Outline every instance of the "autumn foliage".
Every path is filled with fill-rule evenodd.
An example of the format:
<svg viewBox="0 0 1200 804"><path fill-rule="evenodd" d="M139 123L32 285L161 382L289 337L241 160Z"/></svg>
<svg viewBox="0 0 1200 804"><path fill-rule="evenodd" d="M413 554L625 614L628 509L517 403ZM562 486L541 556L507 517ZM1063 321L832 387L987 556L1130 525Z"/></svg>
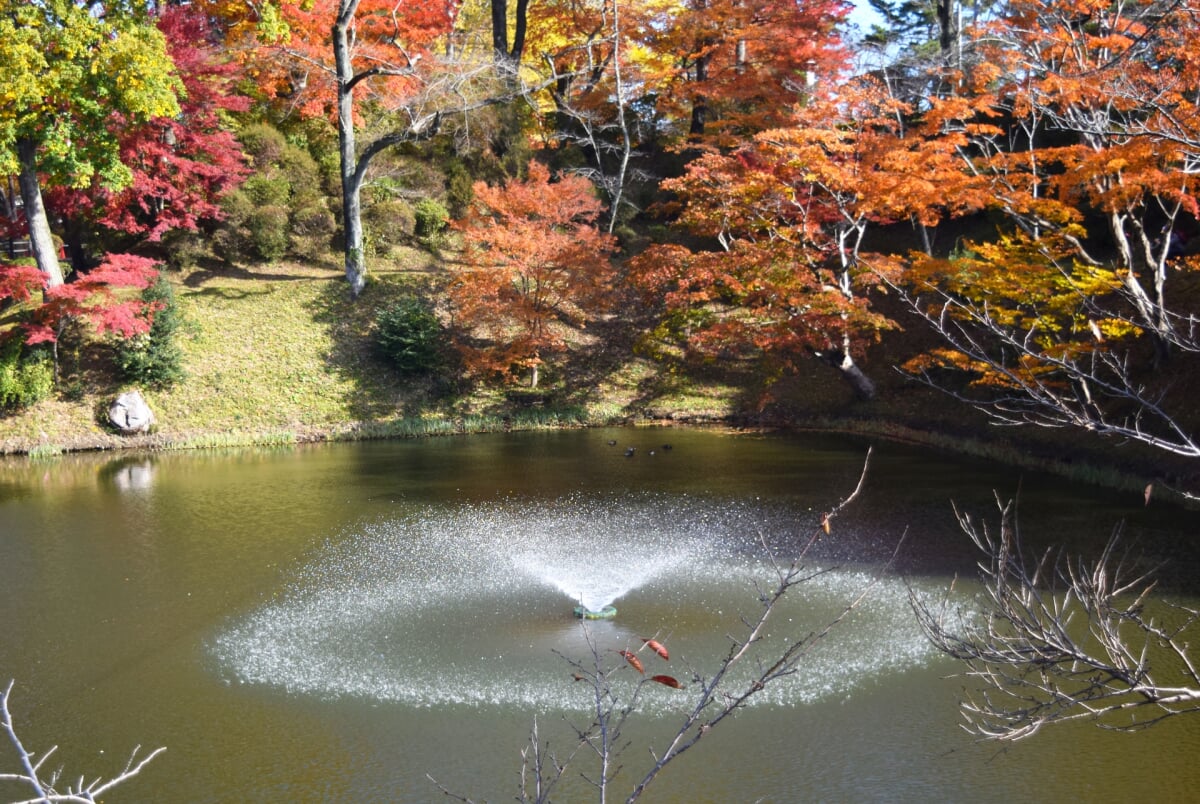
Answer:
<svg viewBox="0 0 1200 804"><path fill-rule="evenodd" d="M869 290L897 278L898 265L890 255L863 253L863 242L869 228L909 220L932 226L959 207L979 204L970 194L957 199L942 192L960 170L952 165L953 155L908 132L901 122L908 110L889 98L883 87L869 80L844 86L835 97L817 99L794 109L789 126L762 131L732 153L707 153L690 163L684 177L663 183L676 196L675 223L693 239L654 247L632 260L632 277L650 298L662 301L666 323L674 322L690 350L709 358L725 354L766 357L787 367L808 354L827 358L844 371L893 323L870 307ZM863 384L857 389L868 396L871 390Z"/></svg>
<svg viewBox="0 0 1200 804"><path fill-rule="evenodd" d="M711 0L703 2L651 2L639 51L655 55L646 60L645 71L662 114L683 129L693 142L702 140L733 148L753 133L782 124L797 99L813 91L818 81L838 84L847 56L837 26L846 19L850 5L839 0L771 0L746 4L736 0Z"/></svg>
<svg viewBox="0 0 1200 804"><path fill-rule="evenodd" d="M248 176L249 166L236 137L224 122L228 114L248 111L250 99L234 91L234 81L239 75L239 66L212 46L212 26L195 5L167 8L156 21L186 92L180 98L178 115L136 123L114 114L108 124L119 143L121 161L131 172L131 183L116 191L96 183L81 189L58 187L47 193L51 207L79 227L92 219L104 228L154 243L173 230L197 231L204 223L224 218L220 204L224 195Z"/></svg>
<svg viewBox="0 0 1200 804"><path fill-rule="evenodd" d="M64 323L74 318L90 323L98 333L109 333L126 338L149 331L155 310L136 295L121 294L122 289L141 290L149 286L157 275L157 263L150 259L128 254L109 255L95 270L62 285L45 288L45 277L35 266L0 264L0 300L10 298L18 302L32 303L39 291L44 292L44 302L35 306L20 330L27 344L52 343L57 341Z"/></svg>
<svg viewBox="0 0 1200 804"><path fill-rule="evenodd" d="M1200 31L1189 12L1140 4L1057 3L1023 0L1011 4L1004 15L977 31L979 59L954 80L955 93L931 101L929 115L958 140L960 174L984 192L983 204L1003 226L990 239L964 240L952 255L920 255L908 262L907 283L927 314L952 324L965 340L959 346L1005 338L1020 348L996 350L945 348L908 364L919 373L935 366L964 369L975 385L1011 389L1030 383L1063 390L1080 384L1074 369L1110 352L1117 344L1144 337L1157 350L1159 363L1182 334L1169 309L1168 289L1195 266L1178 244L1196 230L1197 184L1191 165L1200 151L1200 111L1190 90L1200 76L1194 46Z"/></svg>
<svg viewBox="0 0 1200 804"><path fill-rule="evenodd" d="M509 377L528 371L531 385L537 387L540 367L554 355L568 351L571 336L612 304L614 270L609 257L615 249L615 239L597 230L595 223L602 210L589 182L577 176L563 176L552 182L548 168L533 162L527 179L493 187L478 182L474 188L476 204L470 215L458 224L466 245L463 266L455 270L449 294L462 335L457 342L470 371Z"/></svg>

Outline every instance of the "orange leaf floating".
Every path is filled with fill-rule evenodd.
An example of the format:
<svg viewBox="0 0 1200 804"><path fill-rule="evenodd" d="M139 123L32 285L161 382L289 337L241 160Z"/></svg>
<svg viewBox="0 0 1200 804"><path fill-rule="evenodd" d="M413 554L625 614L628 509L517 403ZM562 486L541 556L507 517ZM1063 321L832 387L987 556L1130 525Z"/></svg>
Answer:
<svg viewBox="0 0 1200 804"><path fill-rule="evenodd" d="M677 689L681 689L681 683L674 677L667 675L655 675L650 678L650 680L671 688Z"/></svg>
<svg viewBox="0 0 1200 804"><path fill-rule="evenodd" d="M830 522L828 514L823 514L821 520L821 526L825 534L830 534L831 529Z"/></svg>
<svg viewBox="0 0 1200 804"><path fill-rule="evenodd" d="M644 673L644 667L642 663L635 654L627 650L621 650L617 652L626 659L628 664L640 673Z"/></svg>
<svg viewBox="0 0 1200 804"><path fill-rule="evenodd" d="M652 639L642 639L644 644L658 655L664 660L669 660L669 654L666 648L660 643Z"/></svg>

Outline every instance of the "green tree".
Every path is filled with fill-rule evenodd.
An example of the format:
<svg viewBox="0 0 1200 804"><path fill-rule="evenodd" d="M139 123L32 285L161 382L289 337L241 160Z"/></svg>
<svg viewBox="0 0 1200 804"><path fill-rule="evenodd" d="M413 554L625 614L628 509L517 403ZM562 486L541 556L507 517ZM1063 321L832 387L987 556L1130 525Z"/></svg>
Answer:
<svg viewBox="0 0 1200 804"><path fill-rule="evenodd" d="M82 5L70 0L0 0L0 75L5 76L0 91L0 173L18 176L34 257L48 287L64 282L41 194L41 179L67 186L84 187L96 182L113 190L127 186L133 178L130 171L121 161L118 134L123 124L176 116L181 85L167 52L165 40L143 5L120 3Z"/></svg>

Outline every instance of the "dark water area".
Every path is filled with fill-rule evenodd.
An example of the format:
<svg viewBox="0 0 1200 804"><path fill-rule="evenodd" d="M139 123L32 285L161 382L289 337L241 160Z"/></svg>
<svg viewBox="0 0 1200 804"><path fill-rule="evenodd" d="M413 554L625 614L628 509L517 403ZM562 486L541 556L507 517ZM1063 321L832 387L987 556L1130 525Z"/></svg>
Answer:
<svg viewBox="0 0 1200 804"><path fill-rule="evenodd" d="M613 600L619 617L591 626L594 641L610 652L662 634L673 655L654 672L711 673L772 570L819 529L820 517L856 487L870 443L853 439L640 428L515 434L216 453L71 457L0 464L0 680L16 679L11 710L28 749L54 746L68 774L111 775L137 743L169 749L110 801L366 800L428 801L442 798L427 773L451 791L480 800L511 800L518 790L521 754L536 716L541 737L565 755L573 746L570 724L588 719L588 700L566 663L590 650L570 609L581 595ZM905 579L930 597L943 595L955 576L965 602L977 557L956 524L952 506L995 524L997 499L1018 499L1023 544L1094 556L1120 522L1135 566L1160 566L1161 595L1185 604L1197 604L1197 515L1143 499L882 442L873 447L863 491L805 560L829 571L797 589L777 614L768 643L821 626L881 574L863 607L805 658L804 671L781 682L673 765L645 796L646 801L1058 801L1193 800L1200 783L1200 719L1179 718L1134 736L1080 724L1055 728L1007 748L977 742L958 728L956 665L929 650L908 611ZM687 692L662 688L650 694L625 735L632 741L612 795L622 799L674 725ZM557 800L596 800L595 792L571 773ZM0 772L15 770L15 754L0 744ZM18 796L0 783L0 801Z"/></svg>

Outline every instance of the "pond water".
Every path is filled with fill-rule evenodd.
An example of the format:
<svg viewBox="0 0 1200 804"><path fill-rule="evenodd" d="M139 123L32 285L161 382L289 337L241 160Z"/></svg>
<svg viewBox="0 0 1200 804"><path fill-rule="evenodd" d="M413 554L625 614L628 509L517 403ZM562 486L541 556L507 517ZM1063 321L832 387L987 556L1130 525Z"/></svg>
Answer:
<svg viewBox="0 0 1200 804"><path fill-rule="evenodd" d="M758 590L819 525L819 516L854 489L868 445L854 439L643 428L513 434L219 453L72 457L0 463L0 681L16 679L11 708L27 748L53 746L70 775L116 772L135 744L169 748L111 800L219 802L259 799L406 801L440 800L442 787L477 800L511 800L518 792L521 755L536 716L541 739L563 758L573 749L572 727L588 723L589 690L572 680L571 660L589 661L590 650L573 605L617 606L618 617L586 626L606 663L654 636L672 651L669 663L642 652L648 671L688 678L715 670L742 618L756 613ZM1160 574L1165 596L1197 605L1195 515L1116 494L892 444L876 444L863 493L806 560L823 573L794 590L775 617L763 650L824 625L878 576L864 605L805 656L800 672L767 689L750 708L716 729L653 784L645 801L1183 801L1200 789L1200 718L1179 718L1134 736L1071 724L1008 747L978 743L958 727L956 666L927 647L907 606L904 578L927 595L941 596L958 575L957 596L970 595L975 554L955 525L952 504L995 521L994 493L1019 496L1023 537L1029 545L1063 544L1076 553L1098 551L1118 520L1146 565L1171 560ZM678 720L688 692L655 686L629 725L612 798L622 800ZM577 772L594 770L581 755L556 797L564 801L596 800ZM15 755L0 744L0 772L15 770ZM617 690L634 685L631 671L612 675ZM906 531L897 562L885 566Z"/></svg>

